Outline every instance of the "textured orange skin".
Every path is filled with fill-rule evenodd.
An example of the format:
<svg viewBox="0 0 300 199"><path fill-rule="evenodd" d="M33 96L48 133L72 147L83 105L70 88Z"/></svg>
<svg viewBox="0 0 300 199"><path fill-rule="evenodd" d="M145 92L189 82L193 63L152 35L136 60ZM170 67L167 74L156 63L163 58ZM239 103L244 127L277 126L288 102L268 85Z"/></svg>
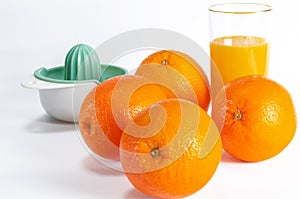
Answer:
<svg viewBox="0 0 300 199"><path fill-rule="evenodd" d="M119 160L119 144L122 133L122 129L115 119L112 108L112 98L113 92L117 92L115 89L118 84L126 87L126 85L131 85L141 81L142 77L136 76L131 76L120 76L109 79L102 83L97 85L86 97L82 105L79 117L79 125L81 134L84 141L88 148L95 154L108 159ZM124 125L125 125L127 116L130 119L140 111L153 103L167 98L160 86L153 84L147 84L137 89L131 96L129 103L124 105L122 110L116 110L122 113L118 121ZM131 94L125 91L121 95ZM120 99L120 103L125 102ZM128 110L124 109L128 107Z"/></svg>
<svg viewBox="0 0 300 199"><path fill-rule="evenodd" d="M220 131L224 149L233 156L243 161L254 162L265 160L273 157L282 151L291 141L296 130L296 114L291 96L286 89L274 81L262 76L249 76L230 81L219 94L213 102L212 111L212 116ZM240 119L235 118L237 110L240 112ZM222 97L224 93L226 100Z"/></svg>
<svg viewBox="0 0 300 199"><path fill-rule="evenodd" d="M165 65L174 69L185 77L191 86L195 93L197 98L197 102L192 102L196 103L205 110L207 111L210 103L210 89L208 80L206 75L199 64L189 56L181 52L170 50L161 50L163 51L158 51L150 55L142 61L140 65L149 64L159 64L164 65L165 62L167 64ZM147 74L143 74L141 71L139 75L145 75L147 78ZM181 98L185 99L190 100L184 96ZM182 83L178 83L179 86ZM164 70L163 68L162 66L162 70Z"/></svg>
<svg viewBox="0 0 300 199"><path fill-rule="evenodd" d="M163 107L167 114L167 118L162 129L153 136L145 138L141 138L127 134L128 132L123 133L120 144L120 157L122 165L130 182L140 191L148 195L160 198L180 198L188 196L200 190L212 177L220 161L222 150L222 145L218 130L214 123L204 110L197 105L185 100L177 99L169 99L157 103L147 108L138 114L134 121L141 126L145 126L149 124L149 112L159 105ZM189 132L184 131L182 135L177 134L181 118L181 112L180 105L182 105L182 109L186 110L190 108L199 112L200 116L200 122L194 130L195 134L192 137L186 136ZM200 153L204 144L204 139L207 134L208 129L210 125L214 126L214 132L218 135L208 154L200 159ZM180 146L188 140L192 140L192 142L184 151L180 152L179 158L173 158ZM150 152L154 149L159 149L160 153L157 157L153 157ZM173 160L166 166L159 167L170 160ZM170 145L171 142L174 143L173 147L163 148ZM128 154L129 152L136 154L142 153L143 155L136 155ZM144 131L140 131L142 136ZM194 118L186 118L189 120Z"/></svg>

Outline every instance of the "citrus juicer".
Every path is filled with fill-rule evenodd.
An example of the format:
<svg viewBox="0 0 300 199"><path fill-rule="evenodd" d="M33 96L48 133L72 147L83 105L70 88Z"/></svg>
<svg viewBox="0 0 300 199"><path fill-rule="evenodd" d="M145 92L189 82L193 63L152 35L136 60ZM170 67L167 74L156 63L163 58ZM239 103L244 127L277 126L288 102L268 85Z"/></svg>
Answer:
<svg viewBox="0 0 300 199"><path fill-rule="evenodd" d="M127 70L121 67L105 64L100 64L99 58L95 50L90 46L83 44L79 44L72 47L67 54L65 60L65 66L59 66L47 69L42 67L34 71L35 80L28 82L22 82L21 85L26 88L38 89L40 98L41 104L45 111L51 116L59 120L70 122L77 122L81 105L85 97L89 92L92 89L98 84L106 80L115 76L124 75L128 73Z"/></svg>

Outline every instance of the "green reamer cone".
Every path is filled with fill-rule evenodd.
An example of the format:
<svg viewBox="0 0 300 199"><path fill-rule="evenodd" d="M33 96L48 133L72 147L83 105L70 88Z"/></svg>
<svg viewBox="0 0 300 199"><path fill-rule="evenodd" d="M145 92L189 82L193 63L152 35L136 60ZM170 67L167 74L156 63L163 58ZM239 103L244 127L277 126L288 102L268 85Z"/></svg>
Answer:
<svg viewBox="0 0 300 199"><path fill-rule="evenodd" d="M70 50L67 54L65 61L64 79L67 80L99 80L101 76L103 71L102 70L98 56L95 50L91 47L87 45L83 44L78 44L70 49Z"/></svg>

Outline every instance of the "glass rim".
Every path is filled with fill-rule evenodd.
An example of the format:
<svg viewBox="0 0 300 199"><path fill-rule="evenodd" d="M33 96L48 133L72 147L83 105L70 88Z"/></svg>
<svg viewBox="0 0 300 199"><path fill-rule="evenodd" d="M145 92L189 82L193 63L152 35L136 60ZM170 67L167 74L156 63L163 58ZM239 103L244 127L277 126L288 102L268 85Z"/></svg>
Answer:
<svg viewBox="0 0 300 199"><path fill-rule="evenodd" d="M209 6L208 10L211 12L217 13L232 14L251 14L255 13L268 12L272 11L272 7L270 5L261 3L219 3L221 4L216 4ZM241 10L241 5L244 8L242 9Z"/></svg>

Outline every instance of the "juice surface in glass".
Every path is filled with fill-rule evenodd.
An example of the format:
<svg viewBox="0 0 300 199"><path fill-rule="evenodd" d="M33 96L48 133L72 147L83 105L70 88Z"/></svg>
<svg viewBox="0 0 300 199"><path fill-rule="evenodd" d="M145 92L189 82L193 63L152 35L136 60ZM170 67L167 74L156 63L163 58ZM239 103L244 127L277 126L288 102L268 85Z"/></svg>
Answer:
<svg viewBox="0 0 300 199"><path fill-rule="evenodd" d="M210 44L210 50L211 58L214 62L219 70L223 80L224 84L232 80L243 76L255 74L262 75L267 75L268 71L268 59L269 45L264 38L259 37L245 36L227 36L214 39Z"/></svg>

